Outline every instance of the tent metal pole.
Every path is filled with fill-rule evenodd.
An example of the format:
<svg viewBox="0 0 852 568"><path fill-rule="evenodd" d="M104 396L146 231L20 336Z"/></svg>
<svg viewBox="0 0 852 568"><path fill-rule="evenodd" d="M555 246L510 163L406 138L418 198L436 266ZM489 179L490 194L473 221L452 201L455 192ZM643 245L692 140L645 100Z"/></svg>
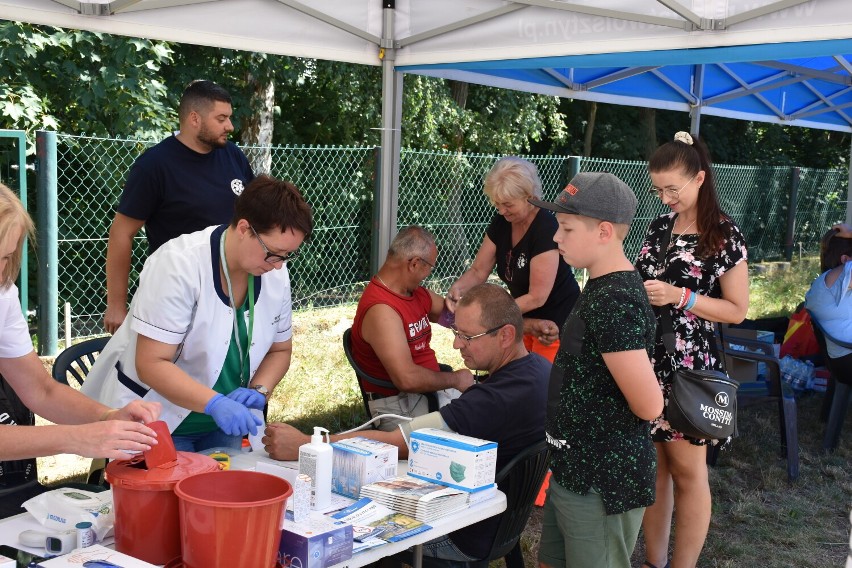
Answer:
<svg viewBox="0 0 852 568"><path fill-rule="evenodd" d="M693 94L696 100L695 104L691 106L690 115L690 133L693 135L699 135L700 130L701 108L703 90L704 68L704 64L694 65L694 77Z"/></svg>
<svg viewBox="0 0 852 568"><path fill-rule="evenodd" d="M380 55L382 62L382 118L380 183L374 201L372 253L371 258L371 268L374 273L384 262L390 243L396 232L398 197L401 115L403 82L402 73L395 71L394 26L394 0L383 0L383 28Z"/></svg>

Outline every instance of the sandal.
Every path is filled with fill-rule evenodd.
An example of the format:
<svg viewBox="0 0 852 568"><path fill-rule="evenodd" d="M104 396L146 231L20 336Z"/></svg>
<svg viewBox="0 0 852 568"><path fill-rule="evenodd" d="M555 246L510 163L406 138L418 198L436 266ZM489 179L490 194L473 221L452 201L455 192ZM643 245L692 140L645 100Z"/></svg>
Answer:
<svg viewBox="0 0 852 568"><path fill-rule="evenodd" d="M658 568L655 565L646 560L644 560L642 565L643 567L652 568ZM670 562L667 561L664 567L662 568L670 568Z"/></svg>

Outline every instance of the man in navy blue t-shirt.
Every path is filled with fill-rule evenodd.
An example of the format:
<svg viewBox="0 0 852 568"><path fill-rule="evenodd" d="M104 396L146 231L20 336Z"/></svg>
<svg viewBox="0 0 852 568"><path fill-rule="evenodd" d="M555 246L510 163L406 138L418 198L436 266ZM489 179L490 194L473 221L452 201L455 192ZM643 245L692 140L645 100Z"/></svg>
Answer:
<svg viewBox="0 0 852 568"><path fill-rule="evenodd" d="M552 364L538 354L528 353L523 343L523 318L519 307L509 293L498 285L486 283L471 287L458 302L456 313L454 347L459 350L466 366L471 370L486 371L487 375L478 377L479 381L438 411L420 416L392 431L366 430L331 436L332 441L361 436L396 445L401 459L407 457L408 450L405 439L413 430L426 427L437 428L498 443L497 466L498 471L520 452L545 438L545 420L548 385ZM500 516L494 516L422 545L424 556L459 562L478 560L488 554L499 524ZM297 460L299 445L309 442L309 437L284 423L270 423L262 440L272 459Z"/></svg>
<svg viewBox="0 0 852 568"><path fill-rule="evenodd" d="M127 314L128 281L133 239L144 224L149 246L149 255L173 237L201 230L209 226L230 222L236 197L255 176L245 155L227 137L233 130L231 97L225 89L210 80L192 82L183 93L179 108L180 131L151 148L136 160L129 173L109 235L106 266L107 278L107 308L104 320L105 330L112 334L123 322Z"/></svg>

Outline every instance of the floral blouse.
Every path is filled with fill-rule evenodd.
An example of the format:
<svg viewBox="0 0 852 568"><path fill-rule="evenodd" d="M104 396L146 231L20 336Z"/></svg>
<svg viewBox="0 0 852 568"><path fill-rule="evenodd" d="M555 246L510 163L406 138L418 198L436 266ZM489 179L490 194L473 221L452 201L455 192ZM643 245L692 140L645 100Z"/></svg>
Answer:
<svg viewBox="0 0 852 568"><path fill-rule="evenodd" d="M669 213L651 221L636 262L637 269L644 281L655 279L680 287L686 287L701 295L718 298L722 295L719 278L738 263L747 260L747 248L741 231L731 219L725 219L720 222L730 225L731 237L714 256L702 259L695 256L699 234L672 235L668 242L664 242L676 217L676 213ZM671 304L661 309L670 309L676 341L674 359L680 368L722 370L722 362L718 360L715 344L713 322L705 320L684 309L678 309ZM660 319L658 314L657 338L652 362L667 405L671 387L672 361L661 341ZM652 423L652 434L655 441L667 441L685 438L682 433L670 429L665 413ZM658 267L658 254L661 247L667 247L664 265ZM704 445L709 441L687 438L695 445Z"/></svg>

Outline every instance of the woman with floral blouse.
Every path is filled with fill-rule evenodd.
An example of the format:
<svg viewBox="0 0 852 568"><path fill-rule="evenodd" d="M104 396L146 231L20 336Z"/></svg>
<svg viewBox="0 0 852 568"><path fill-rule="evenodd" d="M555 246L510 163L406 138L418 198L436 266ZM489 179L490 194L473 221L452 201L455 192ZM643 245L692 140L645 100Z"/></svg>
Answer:
<svg viewBox="0 0 852 568"><path fill-rule="evenodd" d="M749 299L746 243L739 228L720 208L708 150L701 140L685 132L678 132L673 140L656 149L649 163L651 190L671 211L650 222L636 265L658 318L657 341L652 362L667 406L675 367L697 369L724 369L714 342L714 322L739 323L746 316ZM646 555L645 567L696 567L708 530L711 512L711 498L706 461L706 445L727 442L691 438L670 427L665 412L653 422L651 431L657 451L656 503L647 509L643 521ZM670 311L676 339L675 354L670 357L661 341L660 310ZM669 565L668 555L673 509L675 525L673 556ZM665 251L662 262L658 261L661 250Z"/></svg>

